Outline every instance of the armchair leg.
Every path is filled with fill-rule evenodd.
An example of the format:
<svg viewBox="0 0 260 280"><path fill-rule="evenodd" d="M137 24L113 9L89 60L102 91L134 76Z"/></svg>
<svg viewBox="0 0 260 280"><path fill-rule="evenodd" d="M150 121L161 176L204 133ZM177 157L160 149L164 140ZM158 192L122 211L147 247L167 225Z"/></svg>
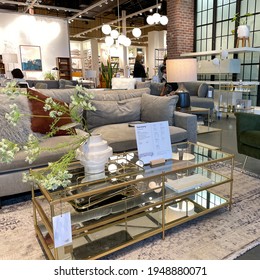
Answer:
<svg viewBox="0 0 260 280"><path fill-rule="evenodd" d="M244 169L246 163L248 158L248 156L246 156L244 161L242 169Z"/></svg>

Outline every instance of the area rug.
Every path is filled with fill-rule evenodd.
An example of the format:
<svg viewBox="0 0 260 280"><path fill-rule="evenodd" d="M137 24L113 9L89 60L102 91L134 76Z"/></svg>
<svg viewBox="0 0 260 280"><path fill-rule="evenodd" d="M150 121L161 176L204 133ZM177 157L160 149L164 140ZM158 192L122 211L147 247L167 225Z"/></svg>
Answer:
<svg viewBox="0 0 260 280"><path fill-rule="evenodd" d="M136 260L140 259L153 260L161 259L176 260L214 260L233 259L255 246L259 245L260 239L260 180L258 175L243 171L239 168L235 168L234 173L234 181L233 204L231 212L226 207L171 229L166 232L165 238L163 241L160 234L154 236L111 254L102 259ZM40 260L46 259L36 238L33 225L32 204L30 200L3 207L0 211L0 259L25 260ZM227 168L224 166L219 166L221 172L226 172Z"/></svg>

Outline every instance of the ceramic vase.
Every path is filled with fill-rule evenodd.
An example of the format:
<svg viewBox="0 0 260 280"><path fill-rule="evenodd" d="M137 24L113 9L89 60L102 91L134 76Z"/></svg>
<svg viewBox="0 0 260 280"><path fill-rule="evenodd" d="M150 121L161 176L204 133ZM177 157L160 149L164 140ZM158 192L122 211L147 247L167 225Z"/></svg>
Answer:
<svg viewBox="0 0 260 280"><path fill-rule="evenodd" d="M239 26L238 26L237 30L237 34L239 38L244 38L242 37L248 38L250 33L250 30L248 25L241 25Z"/></svg>
<svg viewBox="0 0 260 280"><path fill-rule="evenodd" d="M106 163L107 163L110 156L112 156L113 151L112 149L103 138L101 134L92 134L88 139L81 147L77 150L76 157L81 163L84 167L85 171L85 174L95 174L99 173L104 172L104 168Z"/></svg>

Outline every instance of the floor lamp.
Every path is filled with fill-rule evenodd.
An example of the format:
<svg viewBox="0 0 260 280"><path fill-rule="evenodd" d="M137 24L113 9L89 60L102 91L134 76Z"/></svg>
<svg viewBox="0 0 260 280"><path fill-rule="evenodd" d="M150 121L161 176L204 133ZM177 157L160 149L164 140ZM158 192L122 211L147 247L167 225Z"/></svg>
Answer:
<svg viewBox="0 0 260 280"><path fill-rule="evenodd" d="M15 64L18 63L18 59L17 54L11 53L3 53L2 55L3 61L5 65L6 75L7 79L11 79L13 78L11 72L15 67Z"/></svg>
<svg viewBox="0 0 260 280"><path fill-rule="evenodd" d="M190 82L197 81L197 60L195 59L167 59L166 62L167 78L167 82L172 83L178 83L178 88L176 92L175 92L179 97L178 104L177 102L177 107L185 108L190 107L190 97L189 92L185 87L183 83L186 82Z"/></svg>

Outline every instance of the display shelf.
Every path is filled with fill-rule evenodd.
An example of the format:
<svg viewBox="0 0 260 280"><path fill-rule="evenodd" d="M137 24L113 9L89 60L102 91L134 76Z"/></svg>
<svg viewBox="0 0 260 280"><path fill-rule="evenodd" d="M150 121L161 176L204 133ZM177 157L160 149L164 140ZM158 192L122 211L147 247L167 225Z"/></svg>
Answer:
<svg viewBox="0 0 260 280"><path fill-rule="evenodd" d="M60 79L71 80L71 59L68 57L57 57L57 65L59 73L59 77Z"/></svg>
<svg viewBox="0 0 260 280"><path fill-rule="evenodd" d="M159 65L161 65L163 62L164 58L167 54L167 49L161 48L163 49L155 49L155 68L158 69Z"/></svg>
<svg viewBox="0 0 260 280"><path fill-rule="evenodd" d="M231 207L232 201L233 162L235 156L216 150L212 150L207 147L189 143L181 143L172 146L173 154L178 154L181 150L190 155L188 159L180 159L175 157L171 160L166 161L165 165L156 167L146 166L142 167L137 163L138 157L136 152L114 155L110 160L103 173L94 175L85 176L83 167L78 162L74 162L68 169L73 175L71 185L65 189L61 188L54 191L47 190L41 185L36 184L32 191L32 195L35 231L44 251L49 259L96 259L121 249L155 234L161 233L163 237L168 229L220 208L227 206ZM54 235L52 223L52 217L68 211L71 215L72 243L54 249ZM225 162L230 163L223 174L214 170L214 163L220 164ZM116 174L108 170L111 163L121 165ZM173 186L180 181L186 181L185 187L177 190ZM35 195L35 189L40 191L39 195ZM224 186L219 189L220 184Z"/></svg>

